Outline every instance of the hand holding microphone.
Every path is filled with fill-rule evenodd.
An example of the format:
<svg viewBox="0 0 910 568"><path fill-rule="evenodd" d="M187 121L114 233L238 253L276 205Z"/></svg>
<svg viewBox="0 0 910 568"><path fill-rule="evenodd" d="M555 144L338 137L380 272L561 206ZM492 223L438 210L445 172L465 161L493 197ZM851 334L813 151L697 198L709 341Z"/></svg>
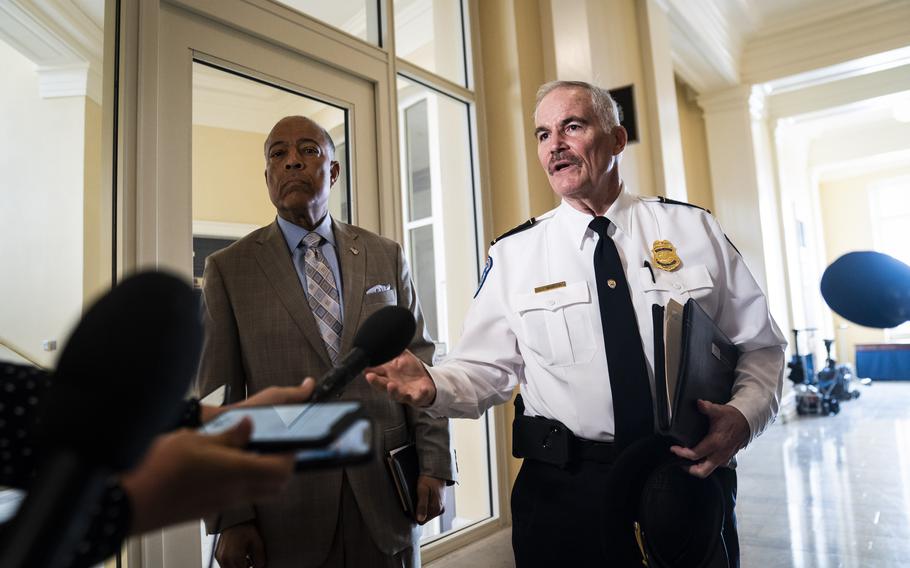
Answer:
<svg viewBox="0 0 910 568"><path fill-rule="evenodd" d="M4 532L0 550L0 564L6 568L41 566L53 568L67 565L86 530L91 517L86 512L98 503L113 473L132 468L144 454L152 438L172 424L178 414L182 397L195 370L201 341L201 327L192 290L178 278L160 273L145 273L128 278L103 296L87 311L67 342L43 404L36 438L41 451L38 472L17 515Z"/></svg>
<svg viewBox="0 0 910 568"><path fill-rule="evenodd" d="M318 380L316 389L311 400L315 402L324 401L338 396L347 384L368 366L381 365L401 354L413 339L416 331L416 324L413 314L407 309L397 306L386 306L369 316L359 329L353 341L353 348L333 369Z"/></svg>

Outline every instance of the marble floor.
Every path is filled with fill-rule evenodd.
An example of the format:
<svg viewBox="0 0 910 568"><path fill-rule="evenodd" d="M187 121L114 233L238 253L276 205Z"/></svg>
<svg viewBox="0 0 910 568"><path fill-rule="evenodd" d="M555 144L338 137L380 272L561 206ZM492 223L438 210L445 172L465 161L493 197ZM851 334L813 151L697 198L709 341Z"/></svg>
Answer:
<svg viewBox="0 0 910 568"><path fill-rule="evenodd" d="M877 382L868 387L860 386L861 398L843 404L840 414L833 416L807 416L778 421L740 455L738 516L743 568L865 568L910 566L910 382ZM430 568L507 568L513 566L508 529L426 565Z"/></svg>

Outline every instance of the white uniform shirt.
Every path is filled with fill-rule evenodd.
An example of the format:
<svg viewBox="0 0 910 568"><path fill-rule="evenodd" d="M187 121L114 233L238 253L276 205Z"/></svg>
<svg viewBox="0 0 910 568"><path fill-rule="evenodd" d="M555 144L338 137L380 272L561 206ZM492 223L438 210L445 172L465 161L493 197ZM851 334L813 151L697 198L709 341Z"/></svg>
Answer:
<svg viewBox="0 0 910 568"><path fill-rule="evenodd" d="M499 241L490 248L485 279L468 312L460 342L439 366L428 369L438 391L429 413L457 417L477 417L493 405L509 400L515 385L520 384L527 414L559 420L579 437L600 441L612 441L614 430L613 406L592 256L599 236L587 227L593 217L564 203L539 218L534 226ZM635 196L623 190L605 215L612 223L609 229L625 268L653 389L653 343L652 304L665 305L671 297L682 303L693 297L741 351L730 405L740 410L748 421L753 438L776 416L781 391L786 341L769 313L767 299L712 215L698 208ZM683 264L671 273L654 267L651 251L654 240L670 240ZM564 282L564 286L535 294L535 288Z"/></svg>

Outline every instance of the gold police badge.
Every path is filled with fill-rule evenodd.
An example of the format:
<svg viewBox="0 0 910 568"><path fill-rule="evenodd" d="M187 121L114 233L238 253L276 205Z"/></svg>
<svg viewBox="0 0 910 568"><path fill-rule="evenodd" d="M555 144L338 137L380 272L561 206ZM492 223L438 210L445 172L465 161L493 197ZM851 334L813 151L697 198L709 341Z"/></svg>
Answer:
<svg viewBox="0 0 910 568"><path fill-rule="evenodd" d="M652 257L657 267L665 271L675 271L681 264L681 260L677 254L675 246L668 240L655 240L652 246Z"/></svg>

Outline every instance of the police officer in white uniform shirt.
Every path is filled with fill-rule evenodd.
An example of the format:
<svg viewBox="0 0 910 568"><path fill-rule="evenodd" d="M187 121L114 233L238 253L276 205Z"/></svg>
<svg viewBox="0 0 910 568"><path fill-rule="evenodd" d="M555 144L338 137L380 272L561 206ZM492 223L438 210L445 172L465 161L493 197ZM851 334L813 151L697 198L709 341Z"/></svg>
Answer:
<svg viewBox="0 0 910 568"><path fill-rule="evenodd" d="M737 481L731 466L735 454L764 430L777 413L782 384L785 340L770 314L766 297L713 216L701 208L660 198L642 198L627 191L619 174L620 157L628 139L608 92L584 82L551 82L540 87L535 114L538 157L561 203L557 208L510 231L492 243L479 289L466 317L462 340L442 364L429 369L408 353L367 373L367 380L399 401L420 406L439 416L476 418L493 405L509 400L517 384L521 391L513 433L513 452L525 459L512 493L513 543L517 566L607 566L599 520L605 490L603 480L619 450L653 432L653 340L652 305L694 298L741 351L730 403L722 405L701 401L698 408L709 418L710 430L694 448L672 447L675 455L695 462L687 468L692 475L706 477L716 470L732 513ZM732 565L738 565L738 545L733 514L728 515L723 537Z"/></svg>

